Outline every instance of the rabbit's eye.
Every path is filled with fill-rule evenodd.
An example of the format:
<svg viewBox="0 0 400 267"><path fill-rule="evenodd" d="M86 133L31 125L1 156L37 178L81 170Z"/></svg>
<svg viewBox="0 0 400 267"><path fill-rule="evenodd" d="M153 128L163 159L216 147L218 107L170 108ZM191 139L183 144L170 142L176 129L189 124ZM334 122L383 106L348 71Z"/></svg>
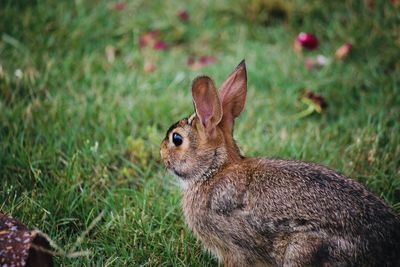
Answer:
<svg viewBox="0 0 400 267"><path fill-rule="evenodd" d="M175 145L176 146L180 146L183 142L183 138L180 134L176 133L173 133L172 140Z"/></svg>

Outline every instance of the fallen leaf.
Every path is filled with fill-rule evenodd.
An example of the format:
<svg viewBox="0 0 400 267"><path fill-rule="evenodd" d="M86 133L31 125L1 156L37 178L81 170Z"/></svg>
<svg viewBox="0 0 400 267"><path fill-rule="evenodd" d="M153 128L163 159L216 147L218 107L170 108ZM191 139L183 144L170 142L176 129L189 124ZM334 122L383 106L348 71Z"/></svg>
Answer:
<svg viewBox="0 0 400 267"><path fill-rule="evenodd" d="M371 9L371 10L375 8L375 0L365 0L365 2L368 8Z"/></svg>
<svg viewBox="0 0 400 267"><path fill-rule="evenodd" d="M196 62L195 58L193 57L189 57L187 60L187 65L191 66L192 65Z"/></svg>
<svg viewBox="0 0 400 267"><path fill-rule="evenodd" d="M346 43L339 47L335 54L335 57L339 60L341 60L347 57L351 51L353 47L352 44L348 43Z"/></svg>
<svg viewBox="0 0 400 267"><path fill-rule="evenodd" d="M309 58L306 58L304 62L306 69L311 70L314 68L315 64L315 60L313 58L307 57Z"/></svg>
<svg viewBox="0 0 400 267"><path fill-rule="evenodd" d="M155 62L151 60L146 60L144 64L144 72L148 73L152 73L156 71L157 68Z"/></svg>
<svg viewBox="0 0 400 267"><path fill-rule="evenodd" d="M159 39L160 35L161 32L158 30L155 30L148 32L141 35L139 39L139 44L141 48L143 48L149 46L154 47L154 46Z"/></svg>
<svg viewBox="0 0 400 267"><path fill-rule="evenodd" d="M330 59L323 55L317 55L316 62L318 66L322 67L328 65L330 63Z"/></svg>
<svg viewBox="0 0 400 267"><path fill-rule="evenodd" d="M105 48L105 52L107 60L109 63L113 63L115 60L116 53L116 49L112 46L111 45L107 45Z"/></svg>
<svg viewBox="0 0 400 267"><path fill-rule="evenodd" d="M318 55L315 59L311 57L307 57L305 60L305 67L309 70L311 70L317 67L321 68L329 64L331 60L323 55Z"/></svg>
<svg viewBox="0 0 400 267"><path fill-rule="evenodd" d="M15 76L17 80L21 80L23 77L23 73L21 69L16 69L14 73Z"/></svg>
<svg viewBox="0 0 400 267"><path fill-rule="evenodd" d="M305 90L302 96L302 101L313 106L318 113L320 113L328 107L328 105L324 97L318 94L317 94L310 90Z"/></svg>
<svg viewBox="0 0 400 267"><path fill-rule="evenodd" d="M182 22L186 22L189 21L190 16L189 15L188 11L184 10L179 10L181 11L178 11L177 15Z"/></svg>
<svg viewBox="0 0 400 267"><path fill-rule="evenodd" d="M114 10L119 11L121 11L125 9L126 7L126 3L124 2L117 2L119 3L115 3L114 6Z"/></svg>
<svg viewBox="0 0 400 267"><path fill-rule="evenodd" d="M193 70L198 70L208 65L214 64L218 61L217 60L214 56L202 56L198 58L192 56L187 59L187 63L191 68Z"/></svg>
<svg viewBox="0 0 400 267"><path fill-rule="evenodd" d="M302 45L296 40L298 39L295 39L293 45L293 49L297 54L301 54L303 49Z"/></svg>

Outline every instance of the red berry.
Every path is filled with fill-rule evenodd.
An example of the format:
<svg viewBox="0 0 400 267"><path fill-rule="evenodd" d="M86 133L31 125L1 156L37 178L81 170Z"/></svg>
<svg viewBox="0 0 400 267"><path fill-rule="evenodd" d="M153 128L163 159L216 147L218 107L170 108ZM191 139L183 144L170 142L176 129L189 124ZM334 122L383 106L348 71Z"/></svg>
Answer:
<svg viewBox="0 0 400 267"><path fill-rule="evenodd" d="M183 22L187 22L189 19L190 18L189 15L188 11L184 10L180 10L177 14L177 15L180 19Z"/></svg>
<svg viewBox="0 0 400 267"><path fill-rule="evenodd" d="M319 41L316 36L310 33L306 33L302 32L298 35L297 40L297 42L303 47L307 49L312 50L318 47L319 43Z"/></svg>

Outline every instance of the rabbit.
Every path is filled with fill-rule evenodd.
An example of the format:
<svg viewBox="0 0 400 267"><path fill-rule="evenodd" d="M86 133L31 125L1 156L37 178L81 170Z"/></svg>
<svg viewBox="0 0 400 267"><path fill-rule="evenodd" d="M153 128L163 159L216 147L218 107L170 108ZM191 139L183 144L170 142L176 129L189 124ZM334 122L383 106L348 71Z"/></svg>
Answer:
<svg viewBox="0 0 400 267"><path fill-rule="evenodd" d="M221 86L219 94L212 79L207 76L196 77L192 84L192 96L195 113L171 126L161 144L161 157L167 168L177 176L182 183L183 200L183 212L187 225L208 250L225 266L400 266L400 219L387 204L369 191L361 184L326 167L313 163L279 159L244 157L233 137L234 121L244 109L247 90L247 71L244 59Z"/></svg>

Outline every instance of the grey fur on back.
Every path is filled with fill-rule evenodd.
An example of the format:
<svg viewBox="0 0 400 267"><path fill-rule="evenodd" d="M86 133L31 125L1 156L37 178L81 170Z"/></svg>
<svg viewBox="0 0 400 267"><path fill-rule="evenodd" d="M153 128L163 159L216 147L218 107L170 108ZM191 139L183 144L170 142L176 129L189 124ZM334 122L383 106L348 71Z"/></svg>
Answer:
<svg viewBox="0 0 400 267"><path fill-rule="evenodd" d="M256 158L244 160L236 165L229 166L210 180L200 182L199 186L194 186L184 193L185 216L200 216L193 220L188 217L189 226L195 231L211 250L232 250L232 257L238 257L238 251L243 251L241 256L243 265L300 266L400 266L400 225L399 220L390 208L380 199L369 192L360 184L325 167L311 163L275 159ZM206 206L199 205L199 200L208 197L202 204ZM225 241L229 240L226 245L221 243L221 239ZM205 186L211 190L204 192ZM190 221L198 221L192 225Z"/></svg>

